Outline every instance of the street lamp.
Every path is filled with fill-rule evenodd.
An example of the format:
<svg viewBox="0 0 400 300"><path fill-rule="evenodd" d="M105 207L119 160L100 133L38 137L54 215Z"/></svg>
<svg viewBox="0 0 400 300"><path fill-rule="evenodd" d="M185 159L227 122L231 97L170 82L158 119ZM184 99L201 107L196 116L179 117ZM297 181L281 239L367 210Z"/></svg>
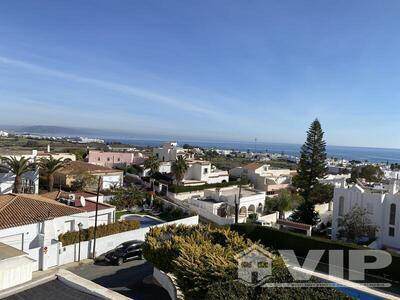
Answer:
<svg viewBox="0 0 400 300"><path fill-rule="evenodd" d="M79 232L78 237L79 246L78 251L78 262L80 262L80 258L81 246L81 232L83 225L80 221L80 223L78 225Z"/></svg>

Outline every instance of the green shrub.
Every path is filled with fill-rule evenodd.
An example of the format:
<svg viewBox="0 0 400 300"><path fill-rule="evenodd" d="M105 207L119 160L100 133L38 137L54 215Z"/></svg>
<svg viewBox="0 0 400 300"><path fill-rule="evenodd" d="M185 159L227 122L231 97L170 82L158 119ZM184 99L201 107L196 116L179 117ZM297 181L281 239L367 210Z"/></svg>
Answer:
<svg viewBox="0 0 400 300"><path fill-rule="evenodd" d="M344 267L348 269L348 250L365 250L366 247L340 241L328 240L324 238L313 237L309 237L305 235L292 232L275 229L270 227L260 226L253 224L233 224L231 229L251 240L260 242L264 246L277 250L282 249L293 249L297 256L304 259L307 255L310 249L337 250L344 250ZM376 270L366 270L367 273L380 276L387 276L394 280L400 280L400 274L398 271L400 268L400 255L392 253L392 263L387 268ZM329 256L328 251L325 251L324 255L322 256L320 266L329 263Z"/></svg>
<svg viewBox="0 0 400 300"><path fill-rule="evenodd" d="M220 188L232 186L241 184L245 185L249 183L249 181L244 179L241 181L233 181L220 183L191 186L181 186L173 185L169 186L169 192L176 193L190 192L195 191L212 188Z"/></svg>
<svg viewBox="0 0 400 300"><path fill-rule="evenodd" d="M101 225L97 226L96 238L98 238L123 232L134 230L140 228L140 220L129 220L127 221L121 221L114 223L105 225ZM70 231L59 235L59 241L61 241L63 246L74 244L79 242L79 231ZM86 241L90 240L94 238L94 227L90 227L80 231L81 237L81 241Z"/></svg>

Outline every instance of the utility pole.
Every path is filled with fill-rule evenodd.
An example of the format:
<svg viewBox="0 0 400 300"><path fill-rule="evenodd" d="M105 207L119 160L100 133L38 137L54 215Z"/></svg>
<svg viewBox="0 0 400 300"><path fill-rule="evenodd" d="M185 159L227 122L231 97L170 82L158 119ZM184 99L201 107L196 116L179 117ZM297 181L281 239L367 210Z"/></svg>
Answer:
<svg viewBox="0 0 400 300"><path fill-rule="evenodd" d="M238 222L239 214L239 205L241 196L242 180L242 176L240 177L239 186L239 194L237 198L235 194L235 224L239 223Z"/></svg>
<svg viewBox="0 0 400 300"><path fill-rule="evenodd" d="M97 190L96 204L95 217L94 235L93 238L93 259L97 258L96 257L96 236L97 226L98 212L98 208L99 196L101 184L101 176L99 176Z"/></svg>

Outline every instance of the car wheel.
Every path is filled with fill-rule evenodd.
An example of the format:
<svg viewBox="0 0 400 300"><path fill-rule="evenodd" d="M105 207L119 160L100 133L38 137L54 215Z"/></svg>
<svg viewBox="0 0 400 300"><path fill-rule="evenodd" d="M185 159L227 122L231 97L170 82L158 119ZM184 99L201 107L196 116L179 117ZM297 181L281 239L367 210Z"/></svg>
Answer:
<svg viewBox="0 0 400 300"><path fill-rule="evenodd" d="M117 263L118 266L122 265L124 261L123 262L123 258L118 258Z"/></svg>

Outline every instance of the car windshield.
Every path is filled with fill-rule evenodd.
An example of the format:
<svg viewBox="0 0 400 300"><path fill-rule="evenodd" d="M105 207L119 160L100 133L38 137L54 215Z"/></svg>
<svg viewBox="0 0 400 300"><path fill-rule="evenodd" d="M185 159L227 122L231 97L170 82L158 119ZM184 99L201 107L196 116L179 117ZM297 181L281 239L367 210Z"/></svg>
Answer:
<svg viewBox="0 0 400 300"><path fill-rule="evenodd" d="M115 248L117 249L125 249L129 247L129 246L133 244L130 243L124 243L120 244L120 245Z"/></svg>

